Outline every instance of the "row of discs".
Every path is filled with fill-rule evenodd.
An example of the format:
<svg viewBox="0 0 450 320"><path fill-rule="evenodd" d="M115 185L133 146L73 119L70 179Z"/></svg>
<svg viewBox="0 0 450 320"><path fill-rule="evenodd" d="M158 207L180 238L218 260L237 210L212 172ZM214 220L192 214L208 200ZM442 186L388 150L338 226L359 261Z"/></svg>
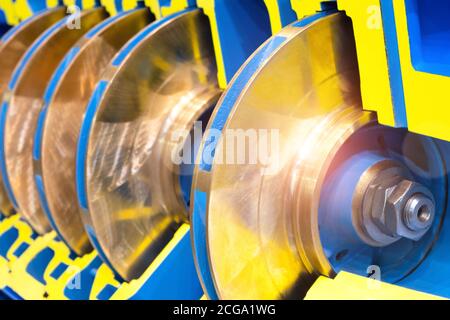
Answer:
<svg viewBox="0 0 450 320"><path fill-rule="evenodd" d="M129 281L140 276L172 238L181 224L191 224L194 254L200 279L209 298L300 298L318 275L332 276L344 266L332 263L334 258L346 250L324 247L321 240L340 239L336 223L321 224L320 213L322 190L330 170L339 165L339 150L367 130L388 132L377 124L374 114L362 110L355 45L350 18L334 10L319 13L288 26L261 46L243 66L223 94L217 85L217 71L209 20L199 9L188 9L156 21L148 9L139 8L110 17L102 7L81 12L79 28L68 28L64 7L45 11L24 22L1 39L0 50L2 103L0 117L0 168L4 186L2 210L8 214L14 208L42 235L53 228L73 252L81 256L94 248L120 279ZM258 153L256 161L235 161L235 132L255 133L256 140L244 145L244 153L248 158ZM411 252L421 251L415 267L429 251L434 233L423 244L405 243ZM412 172L421 166L405 154L400 146L398 159L408 159ZM433 179L429 186L438 196L442 191L440 179ZM352 152L364 150L367 140L355 147L350 144ZM407 133L396 133L400 145L407 140ZM390 146L377 146L375 152L387 152ZM320 228L337 234L321 235ZM200 130L200 139L191 136L196 130ZM369 247L371 260L377 254Z"/></svg>
<svg viewBox="0 0 450 320"><path fill-rule="evenodd" d="M155 22L150 10L139 8L110 17L102 7L81 12L79 28L69 28L64 7L41 12L12 30L2 38L0 49L2 68L1 164L4 189L2 212L9 213L15 208L37 233L42 234L54 229L71 250L80 255L90 252L93 246L121 279L130 280L139 276L168 242L180 225L188 220L187 202L189 190L183 181L191 179L192 169L184 170L181 179L179 166L171 163L171 153L179 145L170 139L176 132L187 132L179 138L185 139L195 121L209 114L220 94L216 80L216 69L209 22L199 9L186 10Z"/></svg>

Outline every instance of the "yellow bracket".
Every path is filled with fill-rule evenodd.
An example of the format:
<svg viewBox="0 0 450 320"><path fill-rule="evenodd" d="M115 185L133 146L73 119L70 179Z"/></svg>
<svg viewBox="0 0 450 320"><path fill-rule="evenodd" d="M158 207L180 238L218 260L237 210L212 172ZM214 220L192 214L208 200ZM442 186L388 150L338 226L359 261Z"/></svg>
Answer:
<svg viewBox="0 0 450 320"><path fill-rule="evenodd" d="M11 272L7 285L21 296L22 298L34 300L45 299L46 295L47 295L45 285L36 280L33 276L26 271L29 263L40 251L46 247L48 243L54 239L56 233L52 232L42 237L38 237L22 255L15 262L10 264Z"/></svg>
<svg viewBox="0 0 450 320"><path fill-rule="evenodd" d="M33 12L31 6L30 8L29 0L16 0L15 3L15 11L17 16L20 21L22 21L32 16L35 12ZM58 6L58 0L46 0L46 7L48 8L52 8Z"/></svg>
<svg viewBox="0 0 450 320"><path fill-rule="evenodd" d="M80 273L83 269L89 266L94 259L98 259L97 253L95 251L78 258L71 262L66 270L58 279L58 281L51 281L47 287L50 299L59 300L68 300L68 298L65 294L65 290L70 285L74 286L69 290L79 290L84 288L77 288L77 283L76 276L81 274ZM109 284L117 287L119 285L112 272L105 264L101 264L96 273L89 295L89 299L94 300L104 287ZM81 286L81 278L78 281Z"/></svg>
<svg viewBox="0 0 450 320"><path fill-rule="evenodd" d="M96 0L82 0L81 5L82 3L82 8L79 8L83 10L90 9L94 8L96 4L95 1ZM67 6L68 7L74 6L76 4L76 0L63 0L63 4Z"/></svg>
<svg viewBox="0 0 450 320"><path fill-rule="evenodd" d="M319 277L309 291L305 299L308 300L445 300L442 298L389 284L376 280L341 271L334 280L326 277Z"/></svg>
<svg viewBox="0 0 450 320"><path fill-rule="evenodd" d="M31 227L20 219L19 215L16 214L4 219L0 224L0 234L4 234L14 227L18 232L18 236L9 248L6 254L6 259L0 256L0 261L2 269L0 272L4 273L3 267L7 268L9 273L10 265L18 259L14 254L18 248L22 245L26 244L30 245L33 241L32 237L33 233Z"/></svg>
<svg viewBox="0 0 450 320"><path fill-rule="evenodd" d="M4 12L6 19L7 24L12 25L16 25L19 23L19 19L16 13L16 11L14 3L12 0L2 0L0 3L0 9Z"/></svg>
<svg viewBox="0 0 450 320"><path fill-rule="evenodd" d="M187 0L173 0L171 1L169 6L161 6L160 0L145 0L145 5L150 8L150 9L157 19L167 16L185 9L189 7L189 1Z"/></svg>
<svg viewBox="0 0 450 320"><path fill-rule="evenodd" d="M227 85L227 81L226 77L225 68L220 39L216 16L215 11L215 0L197 0L197 6L203 9L204 13L208 16L211 26L212 37L213 43L215 50L216 61L218 70L218 81L220 88L225 88Z"/></svg>
<svg viewBox="0 0 450 320"><path fill-rule="evenodd" d="M118 12L115 0L100 0L101 5L105 8L108 13L112 16L116 15ZM139 0L122 0L122 10L125 11L131 10L137 7L138 1Z"/></svg>
<svg viewBox="0 0 450 320"><path fill-rule="evenodd" d="M391 91L384 33L379 0L338 0L338 6L339 10L343 10L352 20L354 28L361 82L361 90L364 109L377 112L378 120L382 125L395 126L394 109Z"/></svg>
<svg viewBox="0 0 450 320"><path fill-rule="evenodd" d="M64 243L55 239L56 233L52 232L43 236L36 238L19 258L10 262L10 268L11 272L6 284L24 299L61 299L60 288L61 283L66 283L70 277L86 266L90 261L92 254L79 258L72 259L70 251ZM44 283L35 278L27 269L32 261L45 250L50 250L54 253L46 266L42 276ZM60 265L66 265L67 269L58 277L54 278L52 274ZM20 236L23 236L22 232L19 232Z"/></svg>
<svg viewBox="0 0 450 320"><path fill-rule="evenodd" d="M294 11L296 12L298 19L301 19L306 16L315 14L315 13L321 9L321 3L325 1L323 0L291 0L291 5Z"/></svg>

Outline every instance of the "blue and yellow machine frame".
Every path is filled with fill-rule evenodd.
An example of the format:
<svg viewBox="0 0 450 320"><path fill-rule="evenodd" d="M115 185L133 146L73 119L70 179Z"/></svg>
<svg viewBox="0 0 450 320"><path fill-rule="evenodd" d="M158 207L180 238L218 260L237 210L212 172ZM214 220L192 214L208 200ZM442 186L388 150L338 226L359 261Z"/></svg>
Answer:
<svg viewBox="0 0 450 320"><path fill-rule="evenodd" d="M201 7L210 20L218 69L218 81L221 88L225 88L234 75L249 56L268 38L292 22L337 4L338 9L346 12L353 22L360 72L363 107L367 110L375 111L381 124L389 126L406 128L412 132L450 142L450 110L446 102L450 78L450 63L448 54L441 52L440 42L446 41L445 37L436 38L436 28L449 28L448 18L440 15L449 12L450 4L445 1L435 1L431 4L424 0L339 0L335 1L299 0L144 0L146 4L158 20L188 7ZM5 297L21 299L200 299L205 295L197 278L192 252L189 225L183 225L174 237L140 278L127 283L119 281L94 251L80 258L73 254L54 232L39 237L17 214L9 217L0 217L0 290ZM363 298L424 299L436 297L341 272L335 279L319 278L306 297L312 299L345 298ZM29 0L0 0L0 31L5 31L43 9L60 5L77 5L84 10L101 4L113 15L136 7L138 1L132 0L67 0L63 2L56 0L39 1ZM435 10L442 5L448 10Z"/></svg>

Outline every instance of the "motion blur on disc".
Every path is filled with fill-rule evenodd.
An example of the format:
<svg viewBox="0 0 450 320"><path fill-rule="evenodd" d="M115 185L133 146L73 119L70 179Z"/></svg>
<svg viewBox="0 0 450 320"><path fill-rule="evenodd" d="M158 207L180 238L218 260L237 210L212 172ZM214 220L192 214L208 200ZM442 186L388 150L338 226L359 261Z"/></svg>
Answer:
<svg viewBox="0 0 450 320"><path fill-rule="evenodd" d="M188 181L192 172L183 172L184 165L175 160L179 145L185 142L197 119L202 119L215 104L220 93L216 81L216 70L209 21L199 10L186 10L156 22L145 29L126 45L113 60L108 79L99 84L98 110L94 118L88 144L86 163L86 194L88 201L88 217L85 221L88 229L93 229L106 258L121 277L128 280L138 277L168 243L179 226L188 219L187 204L182 181L187 175Z"/></svg>
<svg viewBox="0 0 450 320"><path fill-rule="evenodd" d="M12 76L7 93L4 95L2 117L0 123L3 137L2 146L2 174L6 187L11 189L11 199L16 208L38 233L42 234L50 230L50 224L44 213L39 201L38 192L34 182L32 150L35 130L39 113L43 105L44 91L54 71L67 52L84 33L107 17L105 9L98 8L80 13L80 27L68 28L71 17L64 18L49 28L33 43L17 66Z"/></svg>
<svg viewBox="0 0 450 320"><path fill-rule="evenodd" d="M388 128L378 125L373 114L361 109L357 62L351 20L341 13L316 16L288 27L266 42L250 59L223 95L210 121L209 128L223 131L219 141L206 132L201 153L202 161L196 170L194 203L198 204L192 213L194 220L205 201L207 257L206 264L198 263L204 287L208 289L208 281L202 269L208 264L215 292L222 299L295 299L303 297L318 275L332 276L343 270L366 276L370 265L380 265L384 281L397 283L410 275L427 256L439 231L446 201L446 185L443 160L437 142L409 133L405 130ZM245 148L241 150L232 147L235 129L247 132ZM240 161L235 154L243 151L245 162ZM193 238L194 248L199 251L198 239ZM194 223L193 235L201 233ZM424 271L421 281L430 281Z"/></svg>
<svg viewBox="0 0 450 320"><path fill-rule="evenodd" d="M46 92L47 101L41 112L40 118L43 124L37 130L35 138L35 172L37 186L42 188L41 202L48 204L48 212L52 226L66 242L74 252L81 255L91 250L91 246L83 225L77 201L75 174L75 164L77 143L83 117L90 97L96 85L112 58L128 40L148 24L153 19L148 9L136 9L107 19L92 29L70 50L54 75Z"/></svg>
<svg viewBox="0 0 450 320"><path fill-rule="evenodd" d="M22 23L18 26L8 31L0 40L0 99L7 89L8 83L15 68L25 52L29 47L43 31L64 17L65 12L64 8L54 8L56 9L47 10L42 13L32 17ZM0 210L3 214L8 215L13 211L13 207L7 195L6 191L2 182L0 182Z"/></svg>

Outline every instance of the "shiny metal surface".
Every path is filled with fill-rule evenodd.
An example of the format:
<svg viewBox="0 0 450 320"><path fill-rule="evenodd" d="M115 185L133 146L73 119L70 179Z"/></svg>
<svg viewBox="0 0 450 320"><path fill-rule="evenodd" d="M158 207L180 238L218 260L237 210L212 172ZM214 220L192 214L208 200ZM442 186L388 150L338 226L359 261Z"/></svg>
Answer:
<svg viewBox="0 0 450 320"><path fill-rule="evenodd" d="M359 182L355 189L352 205L353 209L352 216L353 225L361 240L370 246L377 247L388 246L402 238L418 240L426 233L431 226L434 218L435 204L433 195L428 188L419 183L414 181L413 175L407 167L400 162L391 159L378 162L363 173ZM423 206L422 219L426 218L426 221L420 222L420 210ZM412 164L414 159L408 159Z"/></svg>
<svg viewBox="0 0 450 320"><path fill-rule="evenodd" d="M92 129L88 147L86 182L89 210L85 222L93 226L99 242L108 260L121 277L128 280L138 277L149 265L173 236L180 224L188 220L186 206L184 202L180 185L180 167L173 161L172 154L179 146L179 141L184 141L194 124L217 100L220 93L216 81L216 70L209 21L199 10L191 10L170 18L155 29L151 24L148 32L144 29L139 43L123 57L123 61L106 72L110 81L100 103ZM180 138L174 141L174 134Z"/></svg>
<svg viewBox="0 0 450 320"><path fill-rule="evenodd" d="M410 198L406 204L404 210L404 216L405 222L408 228L414 231L418 231L427 228L431 226L434 218L435 212L435 205L434 200L430 197L424 194L419 193Z"/></svg>
<svg viewBox="0 0 450 320"><path fill-rule="evenodd" d="M32 17L18 26L10 30L0 41L0 99L2 96L4 91L6 90L12 74L18 62L29 47L43 31L64 17L65 13L65 8L59 6L58 8L47 10L37 15ZM13 211L13 207L7 195L2 182L0 180L0 210L3 214L8 215Z"/></svg>
<svg viewBox="0 0 450 320"><path fill-rule="evenodd" d="M49 80L59 63L67 52L85 32L107 17L106 10L99 8L80 13L80 29L71 29L67 28L65 19L61 21L51 30L36 41L40 41L31 56L24 62L15 86L7 93L9 102L6 118L4 138L4 143L6 166L11 187L17 202L19 211L38 233L44 233L50 230L50 225L39 203L38 192L34 182L32 153L33 139L39 113L43 105L43 95Z"/></svg>
<svg viewBox="0 0 450 320"><path fill-rule="evenodd" d="M152 21L152 16L146 8L123 13L119 18L113 17L104 21L100 30L92 35L85 35L75 46L77 52L57 83L52 99L48 103L42 135L41 145L41 159L35 163L35 173L42 175L42 179L49 210L58 231L65 241L77 254L82 255L92 249L88 237L85 232L77 202L75 175L76 148L82 122L88 102L97 83L113 57L128 40Z"/></svg>
<svg viewBox="0 0 450 320"><path fill-rule="evenodd" d="M321 186L328 168L339 147L355 132L373 121L373 115L361 110L357 64L351 21L342 14L335 14L322 18L306 26L289 26L275 37L286 37L285 41L259 64L258 68L242 90L226 122L224 130L275 130L278 134L277 144L267 146L272 152L269 162L236 164L219 161L227 158L230 139L227 134L220 137L210 172L196 169L195 185L198 189L207 193L207 241L210 264L217 293L221 299L263 299L302 298L317 274L332 275L332 269L323 253L320 243L317 217ZM270 39L266 46L259 50L265 50L273 44ZM264 148L265 140L258 141L258 147ZM221 109L222 97L216 110ZM245 144L247 155L250 144ZM224 96L237 92L225 92ZM217 110L213 118L218 116Z"/></svg>

